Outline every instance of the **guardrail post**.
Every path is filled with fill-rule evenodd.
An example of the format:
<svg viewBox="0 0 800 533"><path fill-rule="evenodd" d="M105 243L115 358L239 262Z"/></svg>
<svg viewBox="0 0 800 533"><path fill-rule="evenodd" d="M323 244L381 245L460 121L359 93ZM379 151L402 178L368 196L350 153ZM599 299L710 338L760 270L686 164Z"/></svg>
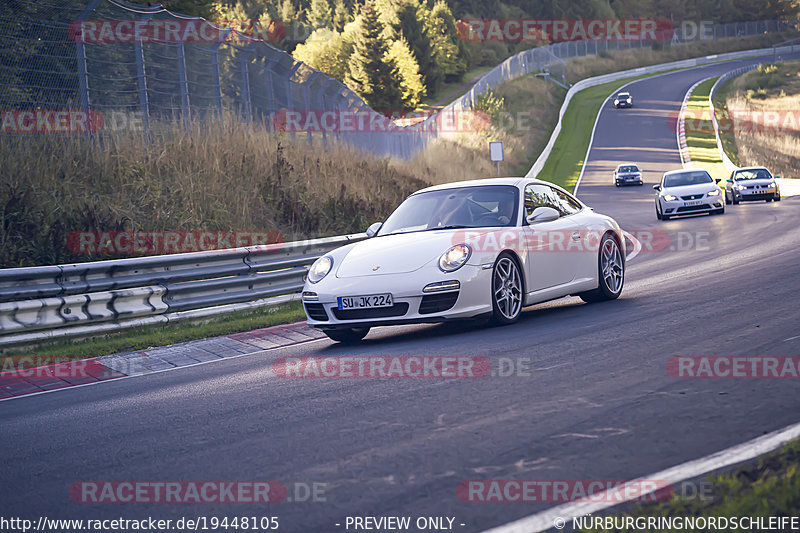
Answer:
<svg viewBox="0 0 800 533"><path fill-rule="evenodd" d="M150 115L149 102L147 90L145 65L142 41L137 38L134 42L134 50L137 72L137 82L140 110L142 114L142 119L145 130L149 137L150 133ZM147 14L140 19L145 22L151 18L153 14Z"/></svg>
<svg viewBox="0 0 800 533"><path fill-rule="evenodd" d="M276 56L270 56L264 66L264 70L266 82L268 109L270 117L268 128L272 130L274 126L273 122L273 118L277 110L273 77L272 67L277 61Z"/></svg>
<svg viewBox="0 0 800 533"><path fill-rule="evenodd" d="M221 39L214 47L213 52L212 71L215 94L215 102L218 113L221 115L223 111L223 101L221 87L221 81L219 63L219 49L230 31L231 30L225 30L225 38Z"/></svg>
<svg viewBox="0 0 800 533"><path fill-rule="evenodd" d="M88 74L87 61L81 27L81 35L76 41L76 51L81 108L86 114L87 122L87 136L92 138L93 129L91 121ZM91 0L77 17L76 21L83 21L99 4L100 0Z"/></svg>
<svg viewBox="0 0 800 533"><path fill-rule="evenodd" d="M305 108L308 113L312 112L310 99L310 87L313 83L319 73L315 70L303 84L303 90L304 102ZM313 136L311 131L307 131L307 136L308 142L310 147L313 147Z"/></svg>
<svg viewBox="0 0 800 533"><path fill-rule="evenodd" d="M241 82L241 94L243 110L246 119L248 123L252 122L252 105L250 92L249 71L248 65L250 50L250 48L248 47L239 58Z"/></svg>
<svg viewBox="0 0 800 533"><path fill-rule="evenodd" d="M188 82L185 59L185 46L183 42L179 42L177 45L177 62L179 81L179 86L181 102L181 116L185 126L190 126L190 105L188 87Z"/></svg>
<svg viewBox="0 0 800 533"><path fill-rule="evenodd" d="M298 62L294 62L286 78L287 97L288 103L287 108L294 111L291 107L295 105L293 94L291 77L292 78L295 73L302 63ZM293 129L290 133L290 138L295 139L296 135Z"/></svg>

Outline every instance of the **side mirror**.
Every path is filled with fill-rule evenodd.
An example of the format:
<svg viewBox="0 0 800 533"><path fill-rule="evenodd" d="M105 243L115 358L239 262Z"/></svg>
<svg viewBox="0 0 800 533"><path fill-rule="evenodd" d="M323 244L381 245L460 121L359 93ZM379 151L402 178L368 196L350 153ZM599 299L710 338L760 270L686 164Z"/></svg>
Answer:
<svg viewBox="0 0 800 533"><path fill-rule="evenodd" d="M722 179L715 179L715 183L718 184L722 182Z"/></svg>
<svg viewBox="0 0 800 533"><path fill-rule="evenodd" d="M560 215L558 211L553 208L549 207L537 207L531 214L526 217L526 221L530 224L550 221L557 220Z"/></svg>
<svg viewBox="0 0 800 533"><path fill-rule="evenodd" d="M382 226L383 222L376 222L368 227L366 231L367 236L371 238L375 236L378 232Z"/></svg>
<svg viewBox="0 0 800 533"><path fill-rule="evenodd" d="M655 184L657 185L653 185L653 189L659 191L661 190L661 185L659 184Z"/></svg>

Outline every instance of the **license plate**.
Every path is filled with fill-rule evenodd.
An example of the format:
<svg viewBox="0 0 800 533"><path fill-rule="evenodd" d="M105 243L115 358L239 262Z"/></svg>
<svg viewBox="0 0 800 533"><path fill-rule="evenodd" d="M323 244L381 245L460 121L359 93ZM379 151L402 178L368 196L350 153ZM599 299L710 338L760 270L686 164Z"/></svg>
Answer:
<svg viewBox="0 0 800 533"><path fill-rule="evenodd" d="M338 310L355 309L361 309L389 307L393 306L392 294L380 294L378 295L343 297L337 297Z"/></svg>
<svg viewBox="0 0 800 533"><path fill-rule="evenodd" d="M695 206L700 205L703 203L702 200L695 200L691 201L688 201L684 202L684 206L688 207L691 206Z"/></svg>

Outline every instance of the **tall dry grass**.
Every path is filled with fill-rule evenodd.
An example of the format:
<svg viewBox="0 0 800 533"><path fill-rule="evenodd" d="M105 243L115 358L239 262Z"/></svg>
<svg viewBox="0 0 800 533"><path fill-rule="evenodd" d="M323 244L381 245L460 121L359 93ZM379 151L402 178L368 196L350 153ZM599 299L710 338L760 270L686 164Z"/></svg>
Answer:
<svg viewBox="0 0 800 533"><path fill-rule="evenodd" d="M735 117L750 117L744 120L738 120L730 124L740 166L761 165L767 166L774 173L789 178L800 178L800 60L771 65L766 65L737 78L733 81L725 102L728 113Z"/></svg>
<svg viewBox="0 0 800 533"><path fill-rule="evenodd" d="M66 246L67 236L74 231L102 230L107 231L279 231L286 240L361 231L371 222L384 218L405 196L428 183L387 163L344 147L314 148L228 117L213 126L193 124L190 132L172 124L150 141L138 134L115 134L103 136L102 145L79 136L5 136L0 139L0 265L5 267L93 260L108 256L74 255Z"/></svg>
<svg viewBox="0 0 800 533"><path fill-rule="evenodd" d="M174 124L158 124L151 141L136 133L103 134L102 144L79 136L0 136L0 267L25 266L102 259L105 255L76 255L66 247L70 232L91 230L120 231L278 231L288 240L361 231L371 222L383 219L410 193L429 184L494 176L497 170L488 158L488 141L504 140L506 160L500 169L503 175L523 175L538 155L553 130L565 91L552 83L529 75L496 88L496 94L504 99L502 117L488 130L464 132L436 141L412 161L379 160L344 146L309 147L302 139L270 134L259 124L249 125L230 114L211 124L194 122L188 130ZM576 60L568 63L568 81L628 68L696 56L768 45L783 36L767 36L671 47L660 50L631 50ZM780 152L797 154L796 146L773 147Z"/></svg>

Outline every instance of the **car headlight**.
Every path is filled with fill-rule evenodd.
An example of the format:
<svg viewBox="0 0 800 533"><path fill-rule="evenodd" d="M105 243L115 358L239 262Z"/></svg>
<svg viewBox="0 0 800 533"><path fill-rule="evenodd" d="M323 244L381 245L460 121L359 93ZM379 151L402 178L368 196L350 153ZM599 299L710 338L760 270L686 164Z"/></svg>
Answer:
<svg viewBox="0 0 800 533"><path fill-rule="evenodd" d="M713 190L707 193L707 196L719 196L720 192L718 189L717 190Z"/></svg>
<svg viewBox="0 0 800 533"><path fill-rule="evenodd" d="M739 184L737 184L736 187L738 190L743 190L747 187L746 186Z"/></svg>
<svg viewBox="0 0 800 533"><path fill-rule="evenodd" d="M662 196L662 198L666 201L670 202L675 201L678 199L676 196L670 194L667 194Z"/></svg>
<svg viewBox="0 0 800 533"><path fill-rule="evenodd" d="M627 99L627 103L631 103L632 99L630 97L628 98Z"/></svg>
<svg viewBox="0 0 800 533"><path fill-rule="evenodd" d="M333 259L328 256L323 256L314 262L308 272L308 280L312 283L317 283L323 279L331 270L333 265Z"/></svg>
<svg viewBox="0 0 800 533"><path fill-rule="evenodd" d="M440 269L444 272L452 272L463 266L469 258L471 254L471 248L465 244L460 244L450 248L440 256L438 264Z"/></svg>
<svg viewBox="0 0 800 533"><path fill-rule="evenodd" d="M619 100L614 99L616 100L614 100L615 105L618 105L619 104Z"/></svg>

